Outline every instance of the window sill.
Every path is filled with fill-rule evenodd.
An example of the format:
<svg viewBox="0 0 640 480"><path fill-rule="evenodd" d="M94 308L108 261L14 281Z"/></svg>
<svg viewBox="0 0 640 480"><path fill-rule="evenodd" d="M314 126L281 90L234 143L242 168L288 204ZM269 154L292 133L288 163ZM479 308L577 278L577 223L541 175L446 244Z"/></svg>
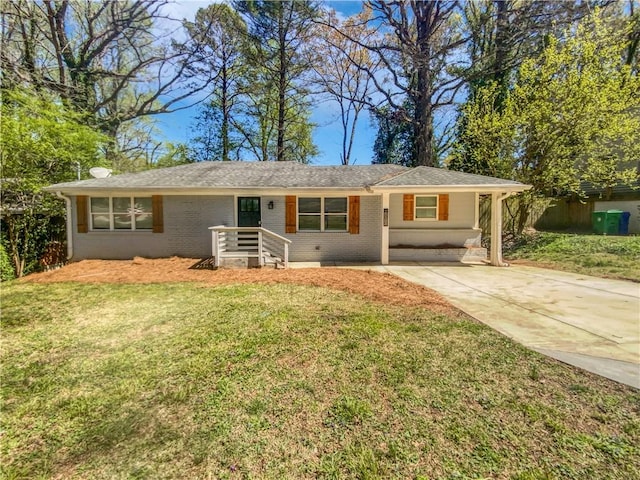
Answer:
<svg viewBox="0 0 640 480"><path fill-rule="evenodd" d="M153 234L152 230L90 230L86 233L91 234L106 234L110 235L119 234L137 234L135 235Z"/></svg>

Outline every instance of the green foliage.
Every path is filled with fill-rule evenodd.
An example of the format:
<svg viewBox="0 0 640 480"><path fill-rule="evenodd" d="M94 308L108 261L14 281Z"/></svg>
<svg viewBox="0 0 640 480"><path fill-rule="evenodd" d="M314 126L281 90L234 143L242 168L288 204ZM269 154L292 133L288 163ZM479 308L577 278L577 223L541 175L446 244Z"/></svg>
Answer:
<svg viewBox="0 0 640 480"><path fill-rule="evenodd" d="M11 280L15 278L15 273L14 268L8 256L4 246L2 242L0 242L0 282Z"/></svg>
<svg viewBox="0 0 640 480"><path fill-rule="evenodd" d="M258 160L294 160L305 164L318 152L311 135L313 126L310 122L310 93L307 87L307 81L312 69L310 60L313 56L310 50L312 37L314 32L313 21L318 15L318 4L313 1L284 1L276 2L259 0L247 1L238 0L233 4L247 24L247 35L244 52L248 68L244 89L244 118L249 122L233 121L234 125L242 132L250 150Z"/></svg>
<svg viewBox="0 0 640 480"><path fill-rule="evenodd" d="M415 128L411 123L405 120L403 116L393 111L388 105L370 112L377 131L375 141L373 147L374 157L372 163L377 164L397 164L407 166L415 166L416 157L415 152ZM412 108L410 101L405 101L405 108L411 112Z"/></svg>
<svg viewBox="0 0 640 480"><path fill-rule="evenodd" d="M239 150L242 145L240 129L236 126L240 121L239 108L248 70L247 62L244 54L247 38L247 27L240 15L228 5L223 3L216 3L199 9L193 22L184 22L190 37L189 42L199 44L204 53L200 70L217 72L210 85L211 99L201 106L195 121L196 132L192 139L193 147L193 155L197 161L220 160L226 161L240 158Z"/></svg>
<svg viewBox="0 0 640 480"><path fill-rule="evenodd" d="M539 56L525 60L519 68L516 81L504 102L500 101L502 90L496 82L479 88L473 98L462 108L459 125L460 135L449 162L450 168L513 179L533 185L533 196L581 194L580 182L584 180L602 188L609 188L619 183L631 183L639 178L635 165L640 155L640 144L637 137L640 127L640 80L623 61L624 46L619 32L615 32L595 13L582 23L562 41L553 36L547 38L548 45ZM517 222L520 228L525 225L526 218Z"/></svg>
<svg viewBox="0 0 640 480"><path fill-rule="evenodd" d="M61 240L60 218L64 215L63 203L51 196L42 194L41 188L52 183L75 180L78 168L85 171L90 167L101 164L99 150L105 137L83 124L83 117L69 111L53 98L43 93L21 90L4 90L2 99L0 125L0 149L2 188L2 228L5 233L5 244L18 277L38 268L38 260L50 240Z"/></svg>
<svg viewBox="0 0 640 480"><path fill-rule="evenodd" d="M514 243L507 246L505 250L505 257L514 260L529 260L552 266L559 269L598 276L615 277L640 281L640 236L620 236L586 235L557 233L537 232L532 234L524 234L518 237Z"/></svg>
<svg viewBox="0 0 640 480"><path fill-rule="evenodd" d="M78 163L83 170L101 164L99 149L105 138L86 124L86 118L65 108L57 99L42 92L18 89L2 91L2 97L0 126L2 133L0 137L0 154L3 179L18 179L23 187L37 190L41 187L53 183L72 180L76 177Z"/></svg>

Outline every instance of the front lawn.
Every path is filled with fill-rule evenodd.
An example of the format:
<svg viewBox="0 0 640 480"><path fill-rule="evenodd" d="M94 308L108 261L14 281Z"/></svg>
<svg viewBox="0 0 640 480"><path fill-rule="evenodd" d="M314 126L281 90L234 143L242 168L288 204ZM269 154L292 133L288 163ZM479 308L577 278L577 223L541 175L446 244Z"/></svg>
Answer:
<svg viewBox="0 0 640 480"><path fill-rule="evenodd" d="M312 286L255 284L208 286L192 283L139 284L13 283L3 287L2 336L2 478L374 478L433 479L495 478L532 479L573 478L623 479L640 477L640 394L635 390L544 358L464 316L436 314L424 308L375 303L352 294Z"/></svg>
<svg viewBox="0 0 640 480"><path fill-rule="evenodd" d="M640 282L640 236L613 236L537 232L521 236L517 241L509 245L505 245L504 255L506 259L534 262L542 266L584 274L605 277L625 279Z"/></svg>

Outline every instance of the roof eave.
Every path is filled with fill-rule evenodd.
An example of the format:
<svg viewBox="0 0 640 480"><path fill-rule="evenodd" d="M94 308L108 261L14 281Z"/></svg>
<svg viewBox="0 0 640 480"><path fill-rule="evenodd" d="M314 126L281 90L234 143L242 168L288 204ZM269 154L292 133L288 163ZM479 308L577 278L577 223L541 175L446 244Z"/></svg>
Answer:
<svg viewBox="0 0 640 480"><path fill-rule="evenodd" d="M89 195L123 193L139 193L173 195L236 195L240 193L244 194L285 195L290 195L298 193L319 193L334 192L338 193L359 192L365 194L370 192L369 186L337 187L222 187L179 187L157 186L133 187L135 186L123 187L61 187L51 186L43 189L44 191L52 193L60 192L69 195Z"/></svg>
<svg viewBox="0 0 640 480"><path fill-rule="evenodd" d="M464 192L522 192L531 189L532 185L518 184L490 184L488 185L380 185L372 186L371 189L374 193L394 193L400 191L411 191L412 193L427 192L441 192L445 191Z"/></svg>

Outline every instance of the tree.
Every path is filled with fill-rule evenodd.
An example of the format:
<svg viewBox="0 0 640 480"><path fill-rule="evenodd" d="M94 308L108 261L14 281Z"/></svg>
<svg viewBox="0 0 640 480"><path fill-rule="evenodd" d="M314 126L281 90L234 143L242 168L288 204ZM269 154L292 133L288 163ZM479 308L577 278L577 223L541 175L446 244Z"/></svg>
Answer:
<svg viewBox="0 0 640 480"><path fill-rule="evenodd" d="M265 0L235 1L236 8L246 21L248 28L248 44L246 53L253 77L247 91L246 114L255 120L253 128L244 129L252 150L261 154L260 159L272 158L280 162L291 158L288 154L306 162L316 151L310 136L308 92L304 86L304 80L311 70L307 49L312 33L313 20L319 11L314 2L289 0L276 2ZM275 131L275 151L272 157L267 146L272 141L264 135L269 135ZM276 121L274 129L269 125L271 117ZM258 139L249 135L257 133Z"/></svg>
<svg viewBox="0 0 640 480"><path fill-rule="evenodd" d="M413 166L416 158L414 149L415 145L414 139L415 131L403 115L398 115L396 111L386 106L370 112L377 129L376 138L373 145L374 157L372 163L377 164L397 164L407 166ZM410 111L413 107L406 102L403 108L406 111Z"/></svg>
<svg viewBox="0 0 640 480"><path fill-rule="evenodd" d="M533 196L551 196L581 193L581 181L587 180L599 187L608 188L620 182L629 183L638 180L637 162L640 157L640 145L637 140L637 133L640 129L640 80L625 61L627 29L615 31L603 21L601 15L596 14L584 21L562 40L552 36L548 36L548 45L539 56L523 61L518 71L516 82L499 109L495 98L501 93L497 82L480 88L475 98L464 107L465 132L449 166L467 171L486 173L492 169L501 176L515 179L533 185ZM528 211L526 202L517 214L516 231L521 231L526 222Z"/></svg>
<svg viewBox="0 0 640 480"><path fill-rule="evenodd" d="M162 12L166 1L146 0L133 0L129 1L107 0L100 2L65 0L9 0L2 3L3 22L1 63L4 86L27 86L59 96L66 106L84 114L86 122L91 123L112 140L108 155L115 154L119 129L124 124L145 117L186 107L180 103L207 86L208 79L197 79L189 74L191 63L197 59L200 52L197 44L177 48L170 40L174 32L165 32L160 24L170 22Z"/></svg>
<svg viewBox="0 0 640 480"><path fill-rule="evenodd" d="M512 79L514 73L524 59L539 55L545 47L545 39L549 34L560 38L569 26L573 25L599 5L609 5L612 0L592 0L585 2L566 1L561 2L506 0L479 0L466 3L463 10L465 28L468 37L467 50L471 67L466 74L469 85L469 94L472 98L476 88L494 81L499 87L500 93L497 97L498 102L502 101Z"/></svg>
<svg viewBox="0 0 640 480"><path fill-rule="evenodd" d="M341 164L346 165L351 164L351 154L357 123L361 113L366 106L368 99L373 94L373 83L370 76L377 74L381 64L373 59L367 50L348 38L357 38L364 42L376 32L366 25L372 14L368 8L361 13L351 17L341 23L337 18L334 11L327 12L329 19L319 23L318 37L314 49L318 59L312 63L316 74L316 80L323 94L331 101L338 104L340 111L340 119L342 130L342 150L340 154Z"/></svg>
<svg viewBox="0 0 640 480"><path fill-rule="evenodd" d="M413 129L413 164L433 166L438 164L437 152L438 148L434 127L434 115L436 111L453 103L457 93L463 84L462 69L453 67L461 65L460 47L466 42L461 33L459 21L460 2L447 0L420 1L400 0L389 2L382 0L370 0L366 3L373 13L368 23L379 35L362 40L342 32L350 41L367 50L372 59L383 66L383 74L375 75L365 63L353 61L356 67L368 73L378 93L367 102L370 109L376 110L384 106L395 111L394 116L402 117L403 121L410 123ZM413 107L410 111L404 108L407 103Z"/></svg>
<svg viewBox="0 0 640 480"><path fill-rule="evenodd" d="M201 59L191 67L196 75L210 78L210 98L201 109L197 121L198 135L193 139L197 145L203 147L200 160L211 160L219 158L224 161L230 160L232 152L237 151L241 144L238 140L238 132L234 125L238 123L237 103L242 92L243 78L246 73L246 64L243 52L243 44L247 36L247 28L239 14L226 4L213 4L198 10L194 22L185 22L190 38L189 42L200 43Z"/></svg>
<svg viewBox="0 0 640 480"><path fill-rule="evenodd" d="M51 235L56 233L53 223L56 218L63 216L62 203L49 195L42 195L41 188L47 184L75 180L78 173L101 164L100 149L106 139L93 129L81 123L82 118L48 96L31 91L17 90L4 90L2 99L0 123L2 134L0 138L0 160L2 184L2 199L1 204L3 239L18 277L36 268L37 261Z"/></svg>

